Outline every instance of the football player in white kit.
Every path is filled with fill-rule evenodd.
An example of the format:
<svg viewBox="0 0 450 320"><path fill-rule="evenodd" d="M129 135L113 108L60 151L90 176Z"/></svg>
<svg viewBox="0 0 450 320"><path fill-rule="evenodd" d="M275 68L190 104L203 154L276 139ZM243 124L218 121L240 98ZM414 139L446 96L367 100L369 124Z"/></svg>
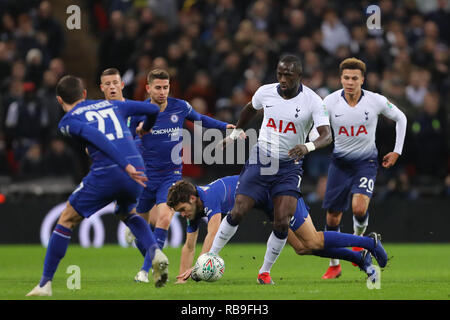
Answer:
<svg viewBox="0 0 450 320"><path fill-rule="evenodd" d="M322 207L327 210L326 223L326 231L339 231L339 226L343 212L349 208L350 204L353 212L354 230L354 235L363 235L368 225L368 208L374 189L378 166L378 153L375 142L375 138L378 116L382 114L396 122L396 137L394 150L383 156L382 165L385 169L393 166L401 155L406 131L407 119L403 112L381 95L361 88L363 84L366 67L363 61L353 58L348 58L341 62L340 67L341 82L343 89L338 90L325 97L324 102L329 112L330 122L334 135L334 148L328 174L327 188ZM331 259L329 268L321 278L325 279L338 278L341 274L341 268L339 260ZM360 248L353 248L353 250L360 250Z"/></svg>
<svg viewBox="0 0 450 320"><path fill-rule="evenodd" d="M235 201L231 213L223 220L215 237L210 251L219 252L235 233L239 224L247 212L269 192L274 206L274 217L273 230L267 242L267 249L263 265L259 271L258 284L273 284L270 274L270 269L286 243L290 221L296 209L298 198L301 197L300 186L303 173L301 164L303 156L317 148L322 148L330 144L332 139L327 110L321 98L312 90L301 83L302 67L300 59L292 55L286 55L280 59L277 68L277 78L279 83L275 83L261 86L255 93L251 101L244 108L241 113L235 129L225 142L239 138L245 138L244 127L254 116L258 110L264 109L264 119L261 126L258 142L252 149L249 159L242 170L237 184ZM314 123L320 136L313 142L305 143L306 138Z"/></svg>

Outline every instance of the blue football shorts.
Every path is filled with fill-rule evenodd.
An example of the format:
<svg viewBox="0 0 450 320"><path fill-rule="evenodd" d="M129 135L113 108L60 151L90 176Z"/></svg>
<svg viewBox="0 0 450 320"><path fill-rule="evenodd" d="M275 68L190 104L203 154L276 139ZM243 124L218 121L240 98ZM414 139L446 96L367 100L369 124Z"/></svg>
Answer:
<svg viewBox="0 0 450 320"><path fill-rule="evenodd" d="M366 195L370 198L372 197L378 169L378 162L374 159L360 161L351 163L337 159L332 159L329 167L326 191L322 207L327 210L340 211L342 212L347 210L350 205L352 195L356 193Z"/></svg>
<svg viewBox="0 0 450 320"><path fill-rule="evenodd" d="M116 213L130 213L136 205L138 198L142 191L143 187L129 177L127 173L119 167L115 167L107 170L100 170L103 172L96 172L90 171L88 175L84 178L80 184L69 197L69 202L80 215L87 218L112 202L116 201Z"/></svg>
<svg viewBox="0 0 450 320"><path fill-rule="evenodd" d="M167 202L168 191L170 187L178 181L182 179L182 174L170 174L163 177L157 178L153 178L149 179L146 183L147 187L143 190L137 204L136 211L138 213L146 213L151 210L153 206L158 204Z"/></svg>
<svg viewBox="0 0 450 320"><path fill-rule="evenodd" d="M236 190L236 194L242 194L250 197L255 200L256 203L260 203L264 202L268 192L272 200L275 196L282 195L289 195L298 198L301 196L300 187L303 172L301 166L292 161L286 162L280 162L278 170L274 174L268 175L261 174L263 168L268 167L257 163L255 164L251 164L247 161L240 174Z"/></svg>

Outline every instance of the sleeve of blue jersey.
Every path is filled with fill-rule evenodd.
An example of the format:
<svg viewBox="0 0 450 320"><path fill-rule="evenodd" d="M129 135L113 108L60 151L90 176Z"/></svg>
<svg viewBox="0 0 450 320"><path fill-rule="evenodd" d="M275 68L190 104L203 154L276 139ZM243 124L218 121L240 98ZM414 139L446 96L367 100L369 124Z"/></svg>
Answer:
<svg viewBox="0 0 450 320"><path fill-rule="evenodd" d="M154 104L148 102L144 102L129 100L123 102L117 101L120 111L125 119L129 116L134 116L143 115L147 117L144 122L143 129L147 131L153 126L159 113L159 108Z"/></svg>
<svg viewBox="0 0 450 320"><path fill-rule="evenodd" d="M207 128L216 128L222 130L226 130L227 124L227 123L214 119L205 115L200 114L197 112L192 108L190 108L190 110L186 117L186 119L190 120L191 121L201 121L202 123L202 127Z"/></svg>

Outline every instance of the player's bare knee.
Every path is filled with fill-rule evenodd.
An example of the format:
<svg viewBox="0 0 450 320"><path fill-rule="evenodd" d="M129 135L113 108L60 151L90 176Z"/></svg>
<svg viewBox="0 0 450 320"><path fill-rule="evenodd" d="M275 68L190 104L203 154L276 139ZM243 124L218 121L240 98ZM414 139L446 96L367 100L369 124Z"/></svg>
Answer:
<svg viewBox="0 0 450 320"><path fill-rule="evenodd" d="M303 248L294 248L295 253L298 255L308 255L310 252L310 250Z"/></svg>
<svg viewBox="0 0 450 320"><path fill-rule="evenodd" d="M239 198L236 198L235 204L231 212L232 219L235 221L240 222L243 218L245 215L251 208L250 204L246 201Z"/></svg>
<svg viewBox="0 0 450 320"><path fill-rule="evenodd" d="M58 224L70 229L73 229L82 221L83 217L78 214L69 204L63 211L60 216L58 220Z"/></svg>
<svg viewBox="0 0 450 320"><path fill-rule="evenodd" d="M364 205L355 205L353 208L353 214L357 217L363 217L366 213L366 206Z"/></svg>
<svg viewBox="0 0 450 320"><path fill-rule="evenodd" d="M164 228L168 228L170 225L172 218L172 214L163 214L158 217L157 226Z"/></svg>
<svg viewBox="0 0 450 320"><path fill-rule="evenodd" d="M273 229L279 232L283 233L287 233L289 229L289 219L283 219L277 218L279 219L274 219L273 225Z"/></svg>

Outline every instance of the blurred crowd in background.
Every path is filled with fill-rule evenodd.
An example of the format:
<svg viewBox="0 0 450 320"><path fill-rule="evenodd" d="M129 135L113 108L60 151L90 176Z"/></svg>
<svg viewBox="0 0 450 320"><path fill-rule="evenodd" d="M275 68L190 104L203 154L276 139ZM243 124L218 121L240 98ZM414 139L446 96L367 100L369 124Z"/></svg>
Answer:
<svg viewBox="0 0 450 320"><path fill-rule="evenodd" d="M146 74L153 68L166 68L171 74L171 96L189 101L197 111L230 123L236 123L241 110L259 86L276 81L275 68L282 53L293 53L301 56L304 71L303 83L317 92L322 98L341 87L338 66L343 59L354 56L364 61L367 67L364 88L384 95L408 116L408 129L402 156L396 166L388 171L380 168L376 186L380 198L395 196L413 199L423 196L450 196L449 70L450 4L445 0L428 1L422 0L391 1L259 0L254 1L236 0L92 0L80 1L81 10L88 13L89 27L82 29L97 40L97 67L93 76L97 80L102 70L111 67L119 69L125 82L124 97L144 101ZM57 124L63 113L55 98L55 86L59 78L67 73L64 53L67 43L67 31L64 21L58 21L53 14L51 2L35 0L15 1L0 1L0 175L18 181L51 176L70 176L77 184L86 172L85 157L77 146L61 137L57 131ZM331 146L306 156L304 184L311 187L307 201L321 201L325 188ZM393 149L395 138L395 123L380 115L377 132L377 143L380 157ZM221 175L216 166L186 166L185 175L203 182ZM365 11L369 4L377 4L381 10L381 29L369 30L366 23L368 17Z"/></svg>

